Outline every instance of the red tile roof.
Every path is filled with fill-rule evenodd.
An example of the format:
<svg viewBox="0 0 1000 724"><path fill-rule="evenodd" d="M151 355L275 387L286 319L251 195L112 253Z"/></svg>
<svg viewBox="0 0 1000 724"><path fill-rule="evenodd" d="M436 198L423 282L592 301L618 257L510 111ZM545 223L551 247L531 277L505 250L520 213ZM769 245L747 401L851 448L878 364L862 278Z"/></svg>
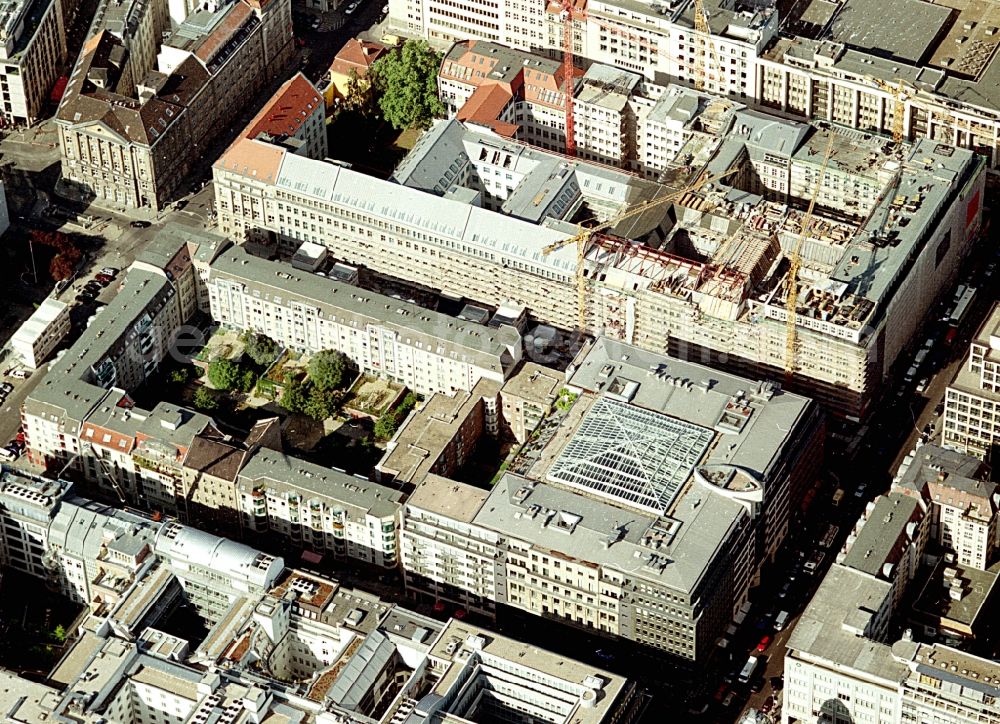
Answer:
<svg viewBox="0 0 1000 724"><path fill-rule="evenodd" d="M319 93L301 72L283 84L271 99L250 123L243 136L252 140L262 133L267 133L273 136L293 136L305 121L319 108L324 107L324 103Z"/></svg>
<svg viewBox="0 0 1000 724"><path fill-rule="evenodd" d="M389 51L387 47L377 42L352 39L348 40L336 55L330 67L331 72L349 76L352 70L357 73L358 77L364 77L374 62Z"/></svg>
<svg viewBox="0 0 1000 724"><path fill-rule="evenodd" d="M501 135L513 138L517 133L518 125L499 120L501 113L514 96L504 84L490 84L477 87L459 111L456 118L461 121L475 123L489 127Z"/></svg>

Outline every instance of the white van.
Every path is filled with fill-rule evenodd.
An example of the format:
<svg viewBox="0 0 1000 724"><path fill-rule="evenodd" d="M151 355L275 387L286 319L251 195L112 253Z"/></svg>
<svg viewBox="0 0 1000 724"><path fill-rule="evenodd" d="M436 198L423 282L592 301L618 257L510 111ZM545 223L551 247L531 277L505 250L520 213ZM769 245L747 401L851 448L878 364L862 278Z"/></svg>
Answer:
<svg viewBox="0 0 1000 724"><path fill-rule="evenodd" d="M753 676L757 668L759 660L758 656L750 656L740 673L738 679L740 683L748 683Z"/></svg>
<svg viewBox="0 0 1000 724"><path fill-rule="evenodd" d="M31 371L24 368L18 368L11 371L10 377L17 379L26 379L31 376Z"/></svg>
<svg viewBox="0 0 1000 724"><path fill-rule="evenodd" d="M778 631L782 631L786 625L790 616L789 611L780 611L777 616L775 620L775 629Z"/></svg>

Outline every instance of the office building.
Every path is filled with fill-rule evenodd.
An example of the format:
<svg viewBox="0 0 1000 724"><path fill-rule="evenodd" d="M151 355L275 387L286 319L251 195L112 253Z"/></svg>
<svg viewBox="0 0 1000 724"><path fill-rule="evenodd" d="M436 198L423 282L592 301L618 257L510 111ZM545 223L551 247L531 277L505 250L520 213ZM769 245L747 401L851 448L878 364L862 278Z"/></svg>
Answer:
<svg viewBox="0 0 1000 724"><path fill-rule="evenodd" d="M523 306L531 318L566 330L581 326L573 244L550 249L575 234L579 218L611 219L637 204L663 197L672 199L619 222L590 240L585 251L584 331L757 376L776 377L792 366L794 383L840 414L862 418L941 290L948 287L979 232L984 178L983 161L968 151L924 141L910 148L880 148L854 132L812 128L733 108L720 143L715 143L704 170L727 178L685 194L683 171L675 172L669 186L580 160L571 161L452 121L439 123L422 137L388 182L338 166L303 159L278 147L244 139L215 164L216 204L221 231L289 255L304 241L324 244L337 259L488 306ZM803 213L787 202L821 172L830 132L838 152L827 160L820 186L821 209L801 250L795 356L787 360L787 265L777 263L797 245Z"/></svg>
<svg viewBox="0 0 1000 724"><path fill-rule="evenodd" d="M18 329L11 338L10 346L23 362L24 366L30 369L36 369L45 362L54 349L59 345L70 331L70 317L68 305L53 298L47 298Z"/></svg>
<svg viewBox="0 0 1000 724"><path fill-rule="evenodd" d="M602 338L579 355L565 386L573 397L544 428L545 432L503 471L489 491L429 474L402 508L403 569L410 594L456 603L490 615L498 602L543 617L554 617L596 632L632 640L688 660L703 662L748 596L761 566L775 555L787 533L799 501L815 479L823 436L821 414L810 401L776 389Z"/></svg>
<svg viewBox="0 0 1000 724"><path fill-rule="evenodd" d="M991 459L994 446L1000 438L1000 388L997 383L1000 364L997 360L997 351L1000 347L1000 305L994 307L970 344L969 354L945 391L942 440L943 446L987 460Z"/></svg>
<svg viewBox="0 0 1000 724"><path fill-rule="evenodd" d="M196 7L188 3L102 0L56 115L62 161L62 184L65 191L113 208L161 211L178 193L187 175L259 92L289 64L293 50L290 3L285 1L260 3L255 0L233 0Z"/></svg>
<svg viewBox="0 0 1000 724"><path fill-rule="evenodd" d="M67 59L66 26L76 10L76 4L59 0L19 0L5 4L0 14L0 111L5 125L27 125L36 123L48 115L46 108L60 72Z"/></svg>

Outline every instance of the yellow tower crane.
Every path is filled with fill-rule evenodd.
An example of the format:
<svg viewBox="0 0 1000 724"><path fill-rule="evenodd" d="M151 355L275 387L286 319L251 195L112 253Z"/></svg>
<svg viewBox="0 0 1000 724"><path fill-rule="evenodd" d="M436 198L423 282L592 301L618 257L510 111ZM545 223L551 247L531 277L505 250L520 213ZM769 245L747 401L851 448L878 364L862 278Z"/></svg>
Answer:
<svg viewBox="0 0 1000 724"><path fill-rule="evenodd" d="M796 343L796 320L798 293L798 275L801 264L800 252L804 242L809 234L815 206L832 153L836 134L830 129L829 138L806 212L803 216L799 235L789 257L790 263L787 277L786 312L786 333L785 378L786 384L790 381L795 371Z"/></svg>
<svg viewBox="0 0 1000 724"><path fill-rule="evenodd" d="M899 78L895 84L881 79L871 78L878 87L892 95L894 105L892 127L892 138L895 143L900 143L907 138L905 119L906 107L907 100L914 101L915 89Z"/></svg>
<svg viewBox="0 0 1000 724"><path fill-rule="evenodd" d="M710 70L718 70L721 74L722 70L717 67L711 42L711 31L708 21L708 17L704 5L704 0L694 0L694 27L699 39L700 51L696 56L695 61L694 73L695 87L699 90L704 90L707 85L707 80Z"/></svg>
<svg viewBox="0 0 1000 724"><path fill-rule="evenodd" d="M581 334L587 333L585 260L588 242L593 234L603 231L614 226L623 220L642 213L652 208L675 200L708 184L719 180L735 173L736 168L721 174L701 179L679 191L641 202L610 218L591 227L584 227L582 223L578 225L578 233L548 245L543 250L543 254L547 255L570 244L576 244L576 267L575 272L577 291L577 311L578 315L577 326Z"/></svg>

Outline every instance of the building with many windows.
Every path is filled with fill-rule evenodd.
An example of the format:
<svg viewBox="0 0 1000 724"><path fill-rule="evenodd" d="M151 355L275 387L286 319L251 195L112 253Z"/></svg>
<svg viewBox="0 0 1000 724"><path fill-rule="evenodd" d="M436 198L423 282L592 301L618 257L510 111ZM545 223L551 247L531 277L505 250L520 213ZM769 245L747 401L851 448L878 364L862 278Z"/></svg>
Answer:
<svg viewBox="0 0 1000 724"><path fill-rule="evenodd" d="M44 362L70 331L70 314L68 305L53 298L47 298L18 329L11 338L10 344L14 352L18 354L26 367L36 369Z"/></svg>
<svg viewBox="0 0 1000 724"><path fill-rule="evenodd" d="M993 309L970 344L969 355L957 372L945 392L942 443L946 447L987 460L993 455L994 447L1000 439L1000 360L1000 304Z"/></svg>
<svg viewBox="0 0 1000 724"><path fill-rule="evenodd" d="M983 635L991 626L990 610L996 603L998 565L993 560L998 543L991 528L976 521L973 527L986 535L962 529L970 511L955 516L954 511L972 502L977 490L988 496L996 485L981 481L982 467L978 460L926 444L899 474L891 492L869 503L789 637L785 657L783 722L850 721L892 724L915 721L1000 722L1000 665L974 654L990 650L989 637Z"/></svg>
<svg viewBox="0 0 1000 724"><path fill-rule="evenodd" d="M178 192L187 175L256 94L289 65L293 50L290 3L235 0L200 7L161 0L101 1L56 115L62 161L61 183L66 191L109 207L160 211Z"/></svg>
<svg viewBox="0 0 1000 724"><path fill-rule="evenodd" d="M39 566L23 566L10 517L5 517L0 544L0 563L40 578L88 608L67 636L67 652L40 685L0 671L0 704L10 722L70 721L88 724L104 722L229 722L237 724L271 721L328 723L362 721L382 724L511 720L538 720L560 724L632 724L640 715L647 701L632 681L457 620L439 621L402 608L318 574L286 569L282 559L191 527L101 505L69 493L69 484L3 469L0 496L3 513L10 513L12 498L33 494L40 513L32 515ZM199 621L202 627L176 624L179 616Z"/></svg>
<svg viewBox="0 0 1000 724"><path fill-rule="evenodd" d="M76 3L59 0L17 0L6 4L0 13L0 114L5 124L27 125L36 123L48 114L46 110L61 70L67 59L66 33L65 29L76 11Z"/></svg>
<svg viewBox="0 0 1000 724"><path fill-rule="evenodd" d="M799 6L779 9L774 3L743 4L729 0L710 0L704 3L708 33L701 32L694 23L695 0L669 4L592 0L576 3L572 31L574 59L585 67L596 62L636 73L655 83L678 82L721 96L810 121L826 121L888 138L898 131L906 141L925 139L973 150L987 157L991 170L1000 162L1000 100L995 91L999 64L994 51L1000 38L1000 13L970 5L944 6L920 0L893 3L890 7L868 0L854 0L818 10ZM409 36L422 37L443 48L454 41L481 40L560 58L566 14L561 5L534 0L478 0L457 4L423 0L390 0L390 26ZM906 32L878 31L874 28L907 28Z"/></svg>
<svg viewBox="0 0 1000 724"><path fill-rule="evenodd" d="M755 584L762 565L773 558L784 539L806 489L815 483L824 431L820 413L811 401L771 387L602 338L581 353L567 375L568 401L543 424L538 439L510 464L488 492L432 474L419 483L402 510L402 562L407 588L412 595L457 603L488 614L496 612L493 601L543 617L553 617L608 636L619 636L694 662L706 659Z"/></svg>
<svg viewBox="0 0 1000 724"><path fill-rule="evenodd" d="M247 139L233 145L213 168L220 230L278 253L291 254L304 241L325 245L335 258L488 307L516 303L537 321L724 366L739 373L772 377L793 366L794 382L837 413L862 418L939 293L948 287L979 234L985 165L971 152L925 141L911 147L880 147L856 133L782 122L761 112L734 110L726 124L729 130L708 156L704 171L722 179L685 193L701 172L677 169L665 185L604 166L558 156L453 121L439 123L422 137L388 182L340 166L301 158L277 146ZM804 200L793 196L819 177L822 207L801 252L794 361L787 358L787 257L800 236ZM645 203L643 209L589 239L584 250L585 279L582 311L575 274L576 250L564 242L575 234L579 219L615 220L617 214ZM830 133L837 150L821 174Z"/></svg>

